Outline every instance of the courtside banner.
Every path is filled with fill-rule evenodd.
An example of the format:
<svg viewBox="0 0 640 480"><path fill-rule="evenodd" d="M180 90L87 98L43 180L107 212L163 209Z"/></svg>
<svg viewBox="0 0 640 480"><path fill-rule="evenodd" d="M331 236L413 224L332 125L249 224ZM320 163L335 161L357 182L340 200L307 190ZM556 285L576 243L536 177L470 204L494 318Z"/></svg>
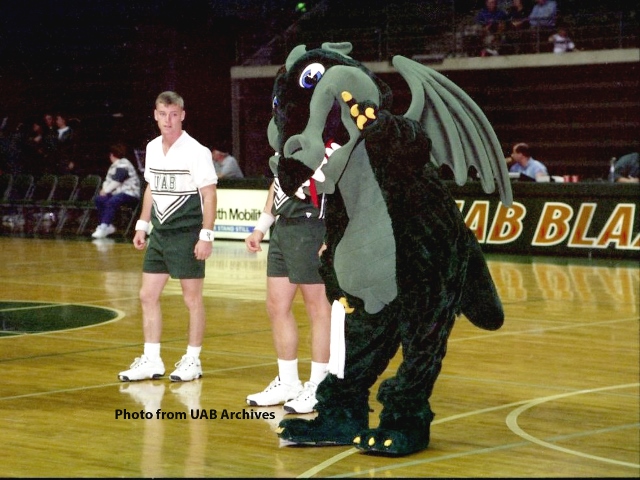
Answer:
<svg viewBox="0 0 640 480"><path fill-rule="evenodd" d="M460 187L454 184L449 186L468 227L474 232L485 252L543 255L563 255L599 257L640 258L640 222L639 213L640 185L609 184L602 182L568 183L512 183L514 203L508 208L503 205L496 194L485 195L479 185L474 182Z"/></svg>
<svg viewBox="0 0 640 480"><path fill-rule="evenodd" d="M264 208L268 194L268 190L250 189L239 189L217 188L217 216L214 230L216 239L232 239L243 240L252 233L260 215ZM264 240L268 240L270 231L265 234Z"/></svg>
<svg viewBox="0 0 640 480"><path fill-rule="evenodd" d="M452 182L447 182L467 225L475 234L485 252L490 253L581 256L586 257L610 257L640 259L640 185L612 184L604 182L556 183L512 182L514 202L510 207L506 207L500 202L498 194L485 194L478 182L470 182L463 186L459 186ZM215 232L216 238L244 240L252 231L264 207L268 193L267 189L240 189L218 188L218 205Z"/></svg>

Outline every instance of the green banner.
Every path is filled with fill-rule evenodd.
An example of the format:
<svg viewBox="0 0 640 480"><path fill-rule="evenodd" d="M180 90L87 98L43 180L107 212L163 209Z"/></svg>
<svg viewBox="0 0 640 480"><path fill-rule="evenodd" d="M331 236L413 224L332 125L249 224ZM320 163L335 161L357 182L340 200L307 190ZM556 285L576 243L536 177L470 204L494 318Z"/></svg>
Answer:
<svg viewBox="0 0 640 480"><path fill-rule="evenodd" d="M561 255L628 258L640 258L640 221L638 207L640 196L640 186L603 183L512 183L514 203L507 208L500 202L497 194L485 194L477 182L470 182L462 187L450 182L449 187L456 200L467 225L475 233L485 252L544 255Z"/></svg>

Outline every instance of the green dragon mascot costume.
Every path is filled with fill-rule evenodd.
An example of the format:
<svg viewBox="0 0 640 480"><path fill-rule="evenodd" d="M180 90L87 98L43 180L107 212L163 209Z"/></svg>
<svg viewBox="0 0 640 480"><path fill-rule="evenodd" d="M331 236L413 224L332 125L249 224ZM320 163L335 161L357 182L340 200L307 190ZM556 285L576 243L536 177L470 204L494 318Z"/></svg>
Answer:
<svg viewBox="0 0 640 480"><path fill-rule="evenodd" d="M269 142L276 152L270 159L271 168L284 193L315 203L319 193L327 193L326 248L321 257L321 269L332 310L330 373L317 389L316 419L295 418L282 420L277 431L282 443L304 445L352 445L366 453L401 456L428 448L433 415L429 401L446 352L447 342L457 316L462 314L477 327L489 330L500 329L504 319L502 305L477 240L465 224L457 205L439 177L439 166L450 166L458 184L465 184L470 167L474 167L486 193L490 193L498 186L503 204L510 205L512 200L507 168L496 135L478 106L458 87L436 71L401 56L394 57L393 65L408 83L413 98L405 115L391 114L391 89L367 68L350 57L351 43L324 43L321 48L308 50L303 44L292 50L274 82L273 116L268 129ZM369 391L401 346L403 359L395 376L382 382L376 399L383 405L377 428L369 428Z"/></svg>

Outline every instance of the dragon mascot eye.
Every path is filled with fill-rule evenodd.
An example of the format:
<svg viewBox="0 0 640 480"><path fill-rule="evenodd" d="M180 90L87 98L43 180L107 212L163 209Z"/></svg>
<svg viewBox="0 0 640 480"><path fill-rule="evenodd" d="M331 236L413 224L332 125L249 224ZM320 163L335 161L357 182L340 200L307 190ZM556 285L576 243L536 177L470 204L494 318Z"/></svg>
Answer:
<svg viewBox="0 0 640 480"><path fill-rule="evenodd" d="M309 89L313 88L317 85L325 71L325 69L323 65L319 63L312 63L303 69L303 71L299 79L299 84L302 88Z"/></svg>
<svg viewBox="0 0 640 480"><path fill-rule="evenodd" d="M467 225L438 171L443 165L451 169L457 184L464 184L472 167L487 194L498 188L503 205L510 206L512 198L507 167L496 134L481 110L466 93L438 72L399 55L393 58L393 65L406 80L412 96L408 111L400 115L391 113L391 90L373 72L349 56L351 43L324 43L321 48L309 50L302 44L292 50L274 83L274 114L267 133L275 152L269 164L285 195L305 198L320 193L326 194L326 248L322 253L320 270L332 308L330 373L317 389L316 419L282 419L277 432L283 443L315 445L353 445L364 453L401 456L428 448L431 425L434 415L429 401L447 349L447 341L456 320L463 315L477 327L495 331L505 322L502 305L478 241ZM376 399L383 405L376 428L369 428L369 391L401 348L403 358L395 376L382 381Z"/></svg>

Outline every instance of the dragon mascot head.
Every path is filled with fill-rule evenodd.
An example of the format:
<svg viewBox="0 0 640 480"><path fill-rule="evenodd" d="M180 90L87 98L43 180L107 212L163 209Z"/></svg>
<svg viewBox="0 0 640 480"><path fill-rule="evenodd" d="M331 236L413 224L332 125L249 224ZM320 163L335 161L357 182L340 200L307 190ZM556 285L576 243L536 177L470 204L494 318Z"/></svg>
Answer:
<svg viewBox="0 0 640 480"><path fill-rule="evenodd" d="M350 57L351 43L324 43L321 48L309 50L302 44L292 50L274 82L273 113L268 129L269 143L275 151L269 164L284 193L314 202L319 193L327 194L326 221L326 250L322 253L320 269L332 309L330 373L317 389L316 419L295 418L282 420L277 431L283 444L332 445L354 445L365 453L395 456L406 455L427 448L434 414L429 401L447 349L447 341L457 316L463 315L478 327L489 330L499 329L505 320L502 305L477 240L465 224L458 207L439 175L440 166L450 167L458 184L464 184L473 168L487 194L498 188L504 205L512 202L507 166L495 133L479 107L458 87L438 72L401 56L393 57L393 65L408 83L413 98L405 115L391 114L391 89L364 65ZM369 428L370 389L402 346L402 361L395 375L382 381L376 398L382 405L377 428Z"/></svg>

